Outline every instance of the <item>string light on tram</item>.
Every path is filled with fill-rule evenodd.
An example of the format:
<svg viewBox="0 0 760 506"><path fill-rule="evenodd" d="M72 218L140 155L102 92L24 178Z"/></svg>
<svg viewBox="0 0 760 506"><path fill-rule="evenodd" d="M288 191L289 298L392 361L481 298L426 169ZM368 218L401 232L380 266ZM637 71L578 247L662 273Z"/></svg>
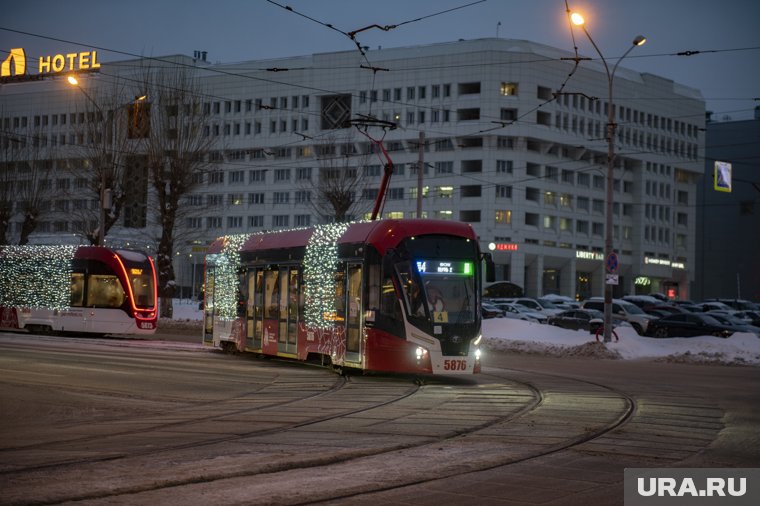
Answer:
<svg viewBox="0 0 760 506"><path fill-rule="evenodd" d="M223 251L218 257L216 261L217 290L216 295L216 312L221 319L228 320L234 319L237 315L238 295L240 283L238 275L239 264L241 266L240 251L242 247L249 238L256 234L225 235Z"/></svg>
<svg viewBox="0 0 760 506"><path fill-rule="evenodd" d="M48 245L44 246L5 246L2 250L3 268L0 273L0 306L58 310L68 308L70 301L70 288L72 269L72 261L78 246L62 245Z"/></svg>
<svg viewBox="0 0 760 506"><path fill-rule="evenodd" d="M304 261L305 322L312 328L327 329L334 327L335 303L335 285L333 274L338 264L338 241L351 223L317 225L307 245ZM215 303L216 313L221 319L230 320L237 318L238 295L240 287L239 268L241 264L240 251L245 243L253 236L265 234L265 231L251 234L228 235L223 238L224 244L222 252L215 257L214 262L216 269L216 286ZM303 229L289 229L280 232L286 232Z"/></svg>
<svg viewBox="0 0 760 506"><path fill-rule="evenodd" d="M304 260L304 282L305 312L304 317L306 325L311 328L328 329L334 326L330 316L336 313L335 300L335 286L334 273L338 264L338 241L349 227L351 223L337 223L317 226L307 244Z"/></svg>

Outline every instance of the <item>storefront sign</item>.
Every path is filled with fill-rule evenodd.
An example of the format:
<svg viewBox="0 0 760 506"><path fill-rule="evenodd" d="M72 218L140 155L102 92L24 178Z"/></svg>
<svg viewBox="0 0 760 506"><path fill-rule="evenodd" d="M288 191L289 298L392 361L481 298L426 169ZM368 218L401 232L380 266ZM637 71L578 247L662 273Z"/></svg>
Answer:
<svg viewBox="0 0 760 506"><path fill-rule="evenodd" d="M635 285L640 286L647 286L651 285L651 279L648 277L644 276L640 276L635 278L634 283Z"/></svg>
<svg viewBox="0 0 760 506"><path fill-rule="evenodd" d="M576 250L576 258L581 259L596 260L600 261L604 259L604 255L601 253L583 250Z"/></svg>
<svg viewBox="0 0 760 506"><path fill-rule="evenodd" d="M488 245L490 251L518 251L518 244L514 243L493 243L493 242Z"/></svg>
<svg viewBox="0 0 760 506"><path fill-rule="evenodd" d="M647 264L652 265L671 266L671 261L668 259L657 258L649 257L644 257L644 263Z"/></svg>

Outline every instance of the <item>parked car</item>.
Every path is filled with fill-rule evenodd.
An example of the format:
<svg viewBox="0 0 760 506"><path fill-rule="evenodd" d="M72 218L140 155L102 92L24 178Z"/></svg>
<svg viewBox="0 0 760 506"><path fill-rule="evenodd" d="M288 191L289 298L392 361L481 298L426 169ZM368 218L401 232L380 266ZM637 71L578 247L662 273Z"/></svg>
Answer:
<svg viewBox="0 0 760 506"><path fill-rule="evenodd" d="M728 325L734 328L736 332L743 332L752 333L760 337L760 327L755 326L748 323L740 318L737 317L733 314L721 311L711 311L704 313L710 316L717 320L724 325Z"/></svg>
<svg viewBox="0 0 760 506"><path fill-rule="evenodd" d="M537 299L540 302L548 302L554 304L557 308L565 310L574 309L580 308L580 303L571 297L554 294L547 294Z"/></svg>
<svg viewBox="0 0 760 506"><path fill-rule="evenodd" d="M520 304L529 308L537 312L542 313L547 317L553 314L556 314L562 311L549 301L539 301L538 299L526 297L520 297L518 298L511 298L499 299L499 302L516 304Z"/></svg>
<svg viewBox="0 0 760 506"><path fill-rule="evenodd" d="M707 335L711 335L721 337L728 337L736 331L733 327L721 323L710 315L703 313L685 313L683 314L673 314L663 318L651 322L649 326L649 334L656 338L679 337L690 337Z"/></svg>
<svg viewBox="0 0 760 506"><path fill-rule="evenodd" d="M589 309L574 309L564 311L556 315L550 316L547 320L548 324L568 329L577 330L587 330L594 334L604 323L604 314L600 311ZM626 326L631 327L629 323L613 316L612 322L614 327Z"/></svg>
<svg viewBox="0 0 760 506"><path fill-rule="evenodd" d="M723 302L715 301L706 301L698 304L702 309L703 312L713 311L714 310L731 311L734 309Z"/></svg>
<svg viewBox="0 0 760 506"><path fill-rule="evenodd" d="M705 302L719 302L724 304L735 310L755 310L760 309L757 304L747 300L741 299L734 299L720 298L718 299L705 299L704 303Z"/></svg>
<svg viewBox="0 0 760 506"><path fill-rule="evenodd" d="M648 306L655 306L660 305L664 302L650 295L626 295L622 297L622 300L632 303L638 306L643 309Z"/></svg>
<svg viewBox="0 0 760 506"><path fill-rule="evenodd" d="M657 318L661 318L669 315L674 313L660 309L656 309L656 308L649 306L651 307L642 308L645 313L655 317Z"/></svg>
<svg viewBox="0 0 760 506"><path fill-rule="evenodd" d="M640 308L632 303L617 299L613 299L612 312L615 317L628 321L638 334L645 335L648 331L648 327L650 322L658 318L647 314ZM604 299L600 297L594 297L587 300L582 303L582 308L587 309L593 309L604 312Z"/></svg>
<svg viewBox="0 0 760 506"><path fill-rule="evenodd" d="M748 324L756 326L760 326L760 311L755 311L747 310L745 311L738 311L733 314L737 317L742 319L748 323Z"/></svg>
<svg viewBox="0 0 760 506"><path fill-rule="evenodd" d="M527 321L531 321L539 323L546 323L547 319L547 315L536 312L529 308L520 304L502 303L495 303L494 305L504 311L505 317Z"/></svg>
<svg viewBox="0 0 760 506"><path fill-rule="evenodd" d="M690 300L674 300L670 302L676 306L685 309L690 312L702 312L703 308L696 303Z"/></svg>
<svg viewBox="0 0 760 506"><path fill-rule="evenodd" d="M486 319L495 318L499 318L504 317L504 311L501 309L493 305L486 302L482 302L481 305L481 312L482 318Z"/></svg>
<svg viewBox="0 0 760 506"><path fill-rule="evenodd" d="M651 306L646 306L642 308L645 312L652 310L662 312L669 314L684 313L692 312L687 309L683 307L675 305L669 304L659 304Z"/></svg>

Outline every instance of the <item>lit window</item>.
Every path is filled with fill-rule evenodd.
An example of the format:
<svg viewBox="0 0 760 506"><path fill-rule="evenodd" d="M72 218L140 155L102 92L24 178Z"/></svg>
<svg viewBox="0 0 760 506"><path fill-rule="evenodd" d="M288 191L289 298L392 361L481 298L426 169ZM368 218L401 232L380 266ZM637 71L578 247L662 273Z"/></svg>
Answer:
<svg viewBox="0 0 760 506"><path fill-rule="evenodd" d="M495 222L502 224L511 224L512 215L512 211L508 210L495 210Z"/></svg>
<svg viewBox="0 0 760 506"><path fill-rule="evenodd" d="M518 87L517 83L506 82L502 82L500 87L500 91L501 95L506 96L518 95Z"/></svg>

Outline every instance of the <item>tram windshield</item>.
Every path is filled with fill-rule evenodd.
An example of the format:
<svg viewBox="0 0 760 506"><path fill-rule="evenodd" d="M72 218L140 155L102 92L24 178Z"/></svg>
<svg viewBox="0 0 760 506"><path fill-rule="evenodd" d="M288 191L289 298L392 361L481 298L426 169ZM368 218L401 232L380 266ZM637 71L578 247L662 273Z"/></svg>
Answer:
<svg viewBox="0 0 760 506"><path fill-rule="evenodd" d="M476 318L475 306L476 302L474 283L474 263L466 261L421 259L397 264L397 271L404 287L407 308L409 316L426 319L436 324L454 324L473 323Z"/></svg>
<svg viewBox="0 0 760 506"><path fill-rule="evenodd" d="M134 296L134 303L136 308L143 309L149 309L155 307L154 269L148 258L143 253L129 250L118 250L117 252L124 262L127 278Z"/></svg>

